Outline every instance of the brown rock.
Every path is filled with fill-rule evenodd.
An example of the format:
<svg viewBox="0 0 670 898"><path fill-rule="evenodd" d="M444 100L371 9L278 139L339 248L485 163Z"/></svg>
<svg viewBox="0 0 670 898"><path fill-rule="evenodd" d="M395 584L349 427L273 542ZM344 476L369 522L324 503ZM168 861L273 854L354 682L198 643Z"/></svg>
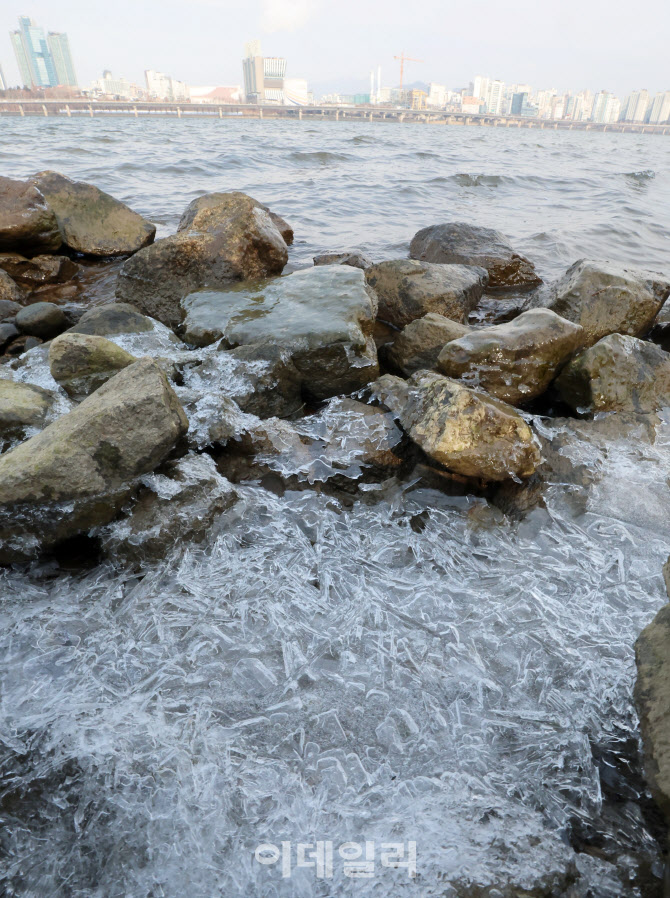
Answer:
<svg viewBox="0 0 670 898"><path fill-rule="evenodd" d="M36 185L27 181L20 181L0 176L0 251L16 252L30 255L38 253L53 252L60 248L62 240L55 214Z"/></svg>
<svg viewBox="0 0 670 898"><path fill-rule="evenodd" d="M396 338L389 353L389 362L408 376L421 369L436 370L438 357L445 344L468 334L472 328L435 313L429 313L423 317L410 322Z"/></svg>

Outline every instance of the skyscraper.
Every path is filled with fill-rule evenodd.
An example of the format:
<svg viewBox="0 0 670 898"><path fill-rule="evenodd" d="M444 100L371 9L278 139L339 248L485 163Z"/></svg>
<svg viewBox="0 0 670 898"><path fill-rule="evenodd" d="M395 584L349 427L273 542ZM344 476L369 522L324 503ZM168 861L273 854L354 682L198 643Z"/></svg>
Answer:
<svg viewBox="0 0 670 898"><path fill-rule="evenodd" d="M27 16L19 16L19 30L10 33L10 36L24 86L32 88L53 87L59 85L76 86L76 77L71 57L67 35L60 33L51 33L46 37L43 29Z"/></svg>
<svg viewBox="0 0 670 898"><path fill-rule="evenodd" d="M670 91L665 91L656 94L649 117L650 124L662 124L670 121Z"/></svg>
<svg viewBox="0 0 670 898"><path fill-rule="evenodd" d="M0 90L6 90L6 82L5 80L3 71L1 65L0 68Z"/></svg>

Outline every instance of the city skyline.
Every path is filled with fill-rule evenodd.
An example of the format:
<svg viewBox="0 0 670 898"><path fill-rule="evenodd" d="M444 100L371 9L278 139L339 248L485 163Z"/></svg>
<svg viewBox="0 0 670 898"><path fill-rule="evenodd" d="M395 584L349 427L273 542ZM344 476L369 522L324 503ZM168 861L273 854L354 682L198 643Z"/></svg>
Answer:
<svg viewBox="0 0 670 898"><path fill-rule="evenodd" d="M404 51L425 61L409 64L405 80L444 83L451 87L465 86L473 71L485 71L508 84L524 80L562 91L607 90L620 96L645 87L652 95L667 89L664 59L663 35L670 22L670 9L659 0L644 3L633 18L620 0L614 0L605 17L596 3L567 1L559 10L539 11L527 0L514 0L501 11L495 3L485 0L476 18L462 8L445 13L438 0L425 0L420 19L408 13L406 5L392 0L387 3L341 1L337 17L319 0L252 0L242 9L227 0L193 0L186 18L178 0L149 0L140 8L126 0L117 0L113 19L102 0L73 0L56 11L46 0L35 0L27 7L0 12L0 26L6 35L0 47L0 60L8 86L21 81L7 33L16 29L17 16L24 14L69 36L81 84L88 84L108 68L133 81L141 81L145 67L168 72L192 84L238 84L242 43L257 35L270 54L290 59L290 75L306 78L317 93L363 89L370 70L382 66L384 82L393 86L398 80L394 56Z"/></svg>

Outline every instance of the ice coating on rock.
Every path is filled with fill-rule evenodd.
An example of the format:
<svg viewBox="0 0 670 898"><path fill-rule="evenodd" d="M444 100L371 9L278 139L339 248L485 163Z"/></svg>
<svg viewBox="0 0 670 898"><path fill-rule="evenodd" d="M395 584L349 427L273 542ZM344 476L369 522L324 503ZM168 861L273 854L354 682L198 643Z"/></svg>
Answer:
<svg viewBox="0 0 670 898"><path fill-rule="evenodd" d="M421 896L428 883L442 883L444 895L461 895L460 885L513 883L527 890L544 877L578 877L574 895L633 896L640 893L628 877L636 850L658 865L658 851L637 805L627 801L611 825L598 817L604 800L596 755L635 739L633 640L664 600L660 569L668 553L670 426L666 417L617 429L606 422L534 422L556 451L545 504L516 526L483 499L451 496L393 480L345 507L339 499L310 490L275 495L254 485L236 487L241 499L226 514L217 535L133 576L109 565L45 580L45 570L0 572L0 652L3 685L1 735L5 769L5 831L10 850L0 881L35 893L60 895L75 889L100 897L119 891L136 896L239 894L267 896ZM419 881L378 865L371 880L348 880L336 861L332 879L316 880L313 869L294 869L291 879L253 860L258 843L288 841L417 841ZM618 861L575 852L569 834L592 825ZM640 489L658 498L644 516L625 506Z"/></svg>

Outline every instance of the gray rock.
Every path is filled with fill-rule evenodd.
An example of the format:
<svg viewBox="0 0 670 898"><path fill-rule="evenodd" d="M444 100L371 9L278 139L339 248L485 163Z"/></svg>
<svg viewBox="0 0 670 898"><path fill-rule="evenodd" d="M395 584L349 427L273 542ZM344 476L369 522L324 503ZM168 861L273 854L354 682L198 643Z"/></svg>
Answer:
<svg viewBox="0 0 670 898"><path fill-rule="evenodd" d="M371 266L366 272L367 283L375 290L379 304L378 318L398 328L402 328L414 320L432 312L442 315L462 324L467 322L467 316L476 306L482 295L488 279L485 269L458 265L441 265L413 260L397 260L384 262Z"/></svg>
<svg viewBox="0 0 670 898"><path fill-rule="evenodd" d="M400 416L400 423L409 436L430 458L457 474L486 481L497 481L530 477L541 460L537 442L530 428L514 408L481 392L469 388L458 382L431 372L422 371L413 375L408 382L408 401Z"/></svg>
<svg viewBox="0 0 670 898"><path fill-rule="evenodd" d="M4 299L0 299L0 322L15 318L16 315L22 307L19 303L12 300Z"/></svg>
<svg viewBox="0 0 670 898"><path fill-rule="evenodd" d="M5 302L10 302L18 305L23 295L21 290L14 280L4 271L0 270L0 301Z"/></svg>
<svg viewBox="0 0 670 898"><path fill-rule="evenodd" d="M27 559L69 537L110 521L136 488L138 478L154 469L163 461L188 428L187 419L164 374L152 360L143 359L123 370L69 413L59 418L40 433L0 457L0 564Z"/></svg>
<svg viewBox="0 0 670 898"><path fill-rule="evenodd" d="M472 328L435 313L429 313L423 317L410 322L396 338L389 353L389 362L407 376L421 369L436 370L438 357L446 343L459 338L469 333Z"/></svg>
<svg viewBox="0 0 670 898"><path fill-rule="evenodd" d="M96 307L85 312L70 332L100 336L106 336L116 334L145 333L153 330L155 323L152 319L142 314L132 305L125 303L111 303Z"/></svg>
<svg viewBox="0 0 670 898"><path fill-rule="evenodd" d="M489 275L489 290L527 289L539 285L541 281L532 263L514 250L505 236L497 231L460 222L454 222L427 227L416 234L410 243L410 258L435 263L455 263L485 268Z"/></svg>
<svg viewBox="0 0 670 898"><path fill-rule="evenodd" d="M0 379L0 447L4 441L23 438L29 428L40 427L44 424L47 415L54 402L54 394L49 391L34 385L23 383L17 383L10 380Z"/></svg>
<svg viewBox="0 0 670 898"><path fill-rule="evenodd" d="M267 212L284 240L287 246L291 246L294 241L294 230L283 217L278 214L271 211L267 206L260 204L263 209Z"/></svg>
<svg viewBox="0 0 670 898"><path fill-rule="evenodd" d="M17 337L20 333L17 327L12 322L6 322L4 323L0 323L0 352L2 352L9 343Z"/></svg>
<svg viewBox="0 0 670 898"><path fill-rule="evenodd" d="M326 266L295 272L285 277L250 285L245 284L223 291L206 291L190 295L182 303L187 314L183 329L186 342L213 342L220 338L226 347L253 346L279 347L299 373L303 389L312 396L320 399L355 390L376 377L378 372L377 356L372 333L376 311L376 298L366 286L361 270L344 266Z"/></svg>
<svg viewBox="0 0 670 898"><path fill-rule="evenodd" d="M177 546L201 542L223 514L236 501L237 495L229 482L217 472L214 462L209 456L191 453L182 459L166 462L157 472L143 476L141 489L121 518L98 530L103 550L109 558L136 565L162 559Z"/></svg>
<svg viewBox="0 0 670 898"><path fill-rule="evenodd" d="M156 230L155 226L124 204L93 185L72 180L54 171L46 171L35 175L31 182L38 187L56 217L63 241L70 249L89 255L100 257L122 255L133 253L153 242Z"/></svg>
<svg viewBox="0 0 670 898"><path fill-rule="evenodd" d="M586 333L586 345L592 345L605 336L614 333L642 336L649 331L660 309L670 293L670 283L659 275L621 266L615 263L580 260L573 265L553 288L544 304L563 317L582 326Z"/></svg>
<svg viewBox="0 0 670 898"><path fill-rule="evenodd" d="M237 280L254 279L280 274L288 259L287 246L270 215L260 203L242 192L208 194L193 201L182 216L177 234L159 241L128 259L121 270L116 292L118 299L136 305L140 311L172 327L179 325L184 317L180 301L195 290L226 286Z"/></svg>
<svg viewBox="0 0 670 898"><path fill-rule="evenodd" d="M583 344L585 336L582 328L546 309L535 309L524 313L509 323L483 328L473 329L467 334L445 345L438 358L438 370L448 377L459 378L471 386L479 387L497 398L516 406L536 398L544 393L560 369Z"/></svg>
<svg viewBox="0 0 670 898"><path fill-rule="evenodd" d="M303 377L281 346L263 343L240 346L234 349L226 351L226 355L244 365L246 378L251 387L246 393L237 393L234 398L242 411L264 418L275 416L280 417L287 417L299 411L303 404L302 391Z"/></svg>
<svg viewBox="0 0 670 898"><path fill-rule="evenodd" d="M409 402L409 387L406 381L399 377L387 374L380 377L369 385L368 389L372 399L378 402L391 413L396 420L400 420L402 413Z"/></svg>
<svg viewBox="0 0 670 898"><path fill-rule="evenodd" d="M61 333L67 326L67 319L62 309L53 303L39 302L22 308L16 317L16 324L20 331L25 335L38 337L42 339L49 339Z"/></svg>
<svg viewBox="0 0 670 898"><path fill-rule="evenodd" d="M17 253L0 253L0 269L7 273L15 282L34 288L47 284L63 283L72 279L80 269L79 265L67 256L42 254L29 259Z"/></svg>
<svg viewBox="0 0 670 898"><path fill-rule="evenodd" d="M30 254L54 252L60 248L62 240L55 214L38 188L31 182L14 180L0 176L0 251L6 251Z"/></svg>
<svg viewBox="0 0 670 898"><path fill-rule="evenodd" d="M580 414L610 411L625 411L645 413L670 405L670 355L655 345L630 336L615 334L605 337L570 362L557 379L556 386L561 397L567 404Z"/></svg>
<svg viewBox="0 0 670 898"><path fill-rule="evenodd" d="M357 251L347 251L343 252L326 252L318 254L312 258L315 266L330 265L346 265L364 270L368 269L373 263L366 255Z"/></svg>
<svg viewBox="0 0 670 898"><path fill-rule="evenodd" d="M104 337L75 333L66 333L54 338L49 348L49 363L51 375L70 397L76 400L80 400L91 394L121 370L137 361L135 357Z"/></svg>

